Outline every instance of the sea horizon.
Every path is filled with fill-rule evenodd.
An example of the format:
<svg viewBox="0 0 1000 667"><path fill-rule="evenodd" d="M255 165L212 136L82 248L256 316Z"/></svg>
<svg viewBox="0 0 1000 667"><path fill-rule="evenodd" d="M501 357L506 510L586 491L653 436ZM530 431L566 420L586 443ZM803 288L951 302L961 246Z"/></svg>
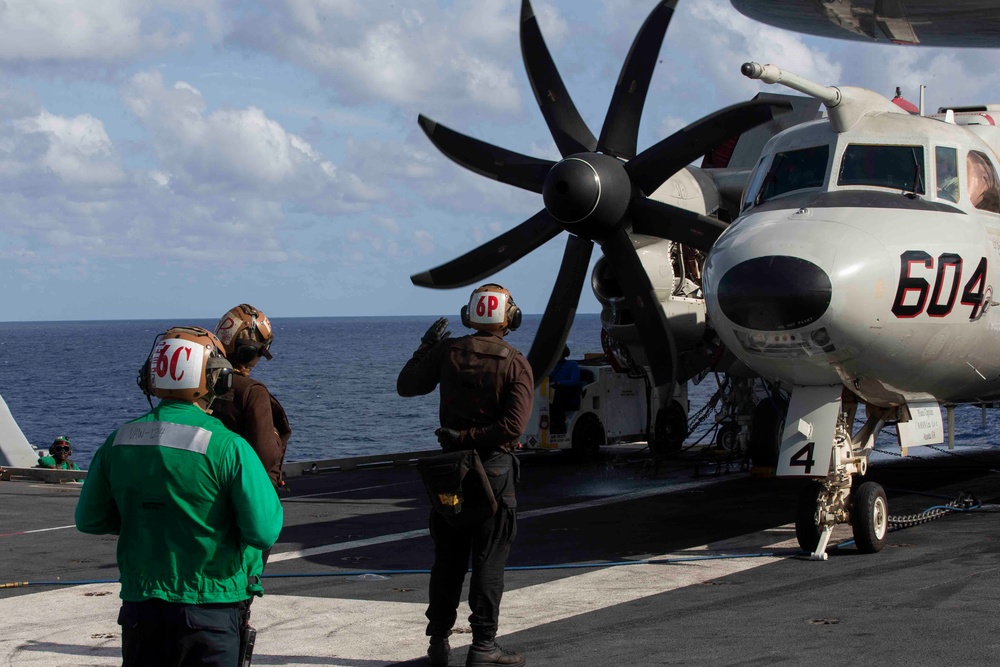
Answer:
<svg viewBox="0 0 1000 667"><path fill-rule="evenodd" d="M398 373L420 343L421 336L439 316L395 315L387 316L272 317L275 334L272 361L262 360L252 372L283 404L293 428L286 460L322 459L424 450L438 447L433 433L438 421L438 392L416 398L400 398L394 386ZM159 319L19 322L0 322L0 392L29 443L44 451L57 435L70 435L76 460L84 466L111 432L150 409L135 380L156 336L172 326L189 324L214 329L216 318L163 318ZM600 316L583 313L576 317L568 342L575 355L600 351ZM526 315L520 329L509 334L508 342L527 354L542 316ZM457 313L449 317L452 336L467 334Z"/></svg>
<svg viewBox="0 0 1000 667"><path fill-rule="evenodd" d="M203 322L208 321L217 322L220 317L200 317L196 316L191 318L171 317L143 318L103 318L71 320L44 319L36 320L0 320L0 325L17 324L76 324L99 323L154 322L174 321L183 322L199 321ZM431 318L430 323L440 317L446 317L457 322L460 315L458 310L452 314L442 314L438 313L407 315L299 315L285 316L281 315L275 316L267 315L271 321L287 320L321 320L338 319L345 320L368 319L403 320L426 318ZM576 311L577 316L600 315L600 311L587 312L583 311ZM523 315L528 318L541 317L544 313L532 313L524 312Z"/></svg>

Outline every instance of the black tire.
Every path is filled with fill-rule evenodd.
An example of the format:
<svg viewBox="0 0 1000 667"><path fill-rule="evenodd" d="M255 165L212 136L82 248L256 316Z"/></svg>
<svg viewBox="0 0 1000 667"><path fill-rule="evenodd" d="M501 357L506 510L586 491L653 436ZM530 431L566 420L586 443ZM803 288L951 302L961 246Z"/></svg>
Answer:
<svg viewBox="0 0 1000 667"><path fill-rule="evenodd" d="M651 444L651 450L655 456L669 456L677 453L682 449L683 443L688 434L687 425L687 416L681 404L676 401L672 401L669 405L659 411L655 421L653 438Z"/></svg>
<svg viewBox="0 0 1000 667"><path fill-rule="evenodd" d="M888 509L885 491L881 485L875 482L863 482L851 494L851 522L855 541L858 551L864 554L877 553L886 545L888 531Z"/></svg>
<svg viewBox="0 0 1000 667"><path fill-rule="evenodd" d="M571 439L571 452L576 460L587 461L596 459L600 453L600 449L605 443L605 433L603 425L597 416L592 413L587 413L580 416L573 427Z"/></svg>
<svg viewBox="0 0 1000 667"><path fill-rule="evenodd" d="M737 450L738 444L737 437L739 433L739 428L736 423L729 421L721 423L716 434L714 442L717 448L722 449L728 452L733 452Z"/></svg>
<svg viewBox="0 0 1000 667"><path fill-rule="evenodd" d="M753 466L761 468L773 469L777 466L787 404L783 401L770 398L765 398L758 403L753 410L749 440L749 453Z"/></svg>
<svg viewBox="0 0 1000 667"><path fill-rule="evenodd" d="M795 532L799 547L809 553L814 553L820 540L821 530L816 522L816 511L819 494L823 492L823 485L818 482L810 482L805 485L799 495L796 507Z"/></svg>

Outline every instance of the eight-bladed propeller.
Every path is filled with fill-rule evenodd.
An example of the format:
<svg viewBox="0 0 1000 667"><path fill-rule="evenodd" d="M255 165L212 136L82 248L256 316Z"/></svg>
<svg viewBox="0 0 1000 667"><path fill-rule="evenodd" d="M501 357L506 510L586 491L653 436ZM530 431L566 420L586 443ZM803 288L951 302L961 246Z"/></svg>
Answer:
<svg viewBox="0 0 1000 667"><path fill-rule="evenodd" d="M674 174L719 144L790 109L789 103L764 95L707 116L636 155L638 128L651 76L677 0L661 0L638 32L623 66L599 139L595 139L576 109L550 56L529 0L522 0L520 39L527 74L543 116L563 159L557 162L532 158L468 137L420 116L418 121L429 138L446 156L476 173L543 195L544 208L526 221L459 258L410 278L415 285L434 288L453 288L470 285L501 270L565 230L570 232L559 273L528 357L537 384L552 370L564 347L586 277L594 241L600 245L623 290L651 366L654 382L671 395L676 379L677 353L669 323L631 240L629 231L670 239L707 251L726 227L718 221L647 197Z"/></svg>

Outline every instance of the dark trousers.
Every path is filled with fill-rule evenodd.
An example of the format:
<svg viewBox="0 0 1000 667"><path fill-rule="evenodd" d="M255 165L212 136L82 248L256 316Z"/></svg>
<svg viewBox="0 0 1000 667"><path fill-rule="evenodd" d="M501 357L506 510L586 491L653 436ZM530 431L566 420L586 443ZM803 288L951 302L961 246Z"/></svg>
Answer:
<svg viewBox="0 0 1000 667"><path fill-rule="evenodd" d="M496 513L480 525L461 529L452 527L442 515L432 512L430 522L430 531L435 547L435 557L430 580L430 600L426 615L429 621L425 634L434 637L447 637L455 623L464 580L471 561L469 604L472 613L469 618L475 641L488 641L495 638L498 626L499 608L504 588L504 570L512 543L517 533L514 488L514 474L511 454L498 453L483 462L499 506Z"/></svg>
<svg viewBox="0 0 1000 667"><path fill-rule="evenodd" d="M236 667L239 659L240 630L239 621L241 603L190 605L151 599L140 602L123 602L118 621L122 628L123 667Z"/></svg>

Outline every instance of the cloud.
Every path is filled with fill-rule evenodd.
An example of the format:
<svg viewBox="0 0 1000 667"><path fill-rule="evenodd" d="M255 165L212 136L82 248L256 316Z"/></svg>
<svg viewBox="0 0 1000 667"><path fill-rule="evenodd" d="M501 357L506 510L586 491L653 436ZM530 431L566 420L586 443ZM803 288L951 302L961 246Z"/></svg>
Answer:
<svg viewBox="0 0 1000 667"><path fill-rule="evenodd" d="M368 208L374 200L374 191L349 170L340 169L310 144L255 107L211 109L198 89L182 81L167 87L158 72L140 72L128 82L123 100L148 137L148 144L131 138L125 155L113 142L102 120L91 114L62 116L26 103L19 109L30 114L0 121L0 217L7 220L5 232L12 245L23 250L10 258L14 269L31 269L44 259L72 263L107 258L200 266L220 260L220 248L246 262L264 264L303 259L297 250L287 245L289 216L294 215L300 228L340 213Z"/></svg>
<svg viewBox="0 0 1000 667"><path fill-rule="evenodd" d="M204 31L219 37L223 31L221 15L216 1L172 0L157 3L150 0L101 0L97 2L67 2L63 0L4 0L0 5L0 60L24 65L60 62L86 61L113 64L142 55L151 50L159 51L189 45L194 39L193 32Z"/></svg>
<svg viewBox="0 0 1000 667"><path fill-rule="evenodd" d="M435 246L432 234L426 230L419 229L414 231L412 237L414 243L421 255L430 255L434 250Z"/></svg>
<svg viewBox="0 0 1000 667"><path fill-rule="evenodd" d="M499 116L521 110L522 101L513 66L517 63L516 40L519 13L513 0L492 0L443 8L428 0L392 4L321 0L289 0L265 14L247 11L237 16L228 42L248 51L267 53L314 73L347 105L381 101L408 108L433 98L447 100L449 107L470 108Z"/></svg>
<svg viewBox="0 0 1000 667"><path fill-rule="evenodd" d="M396 235L400 232L400 227L397 221L393 218L381 215L377 215L372 217L372 222L377 226L394 235Z"/></svg>
<svg viewBox="0 0 1000 667"><path fill-rule="evenodd" d="M745 79L739 72L740 65L748 60L774 64L787 68L804 77L821 83L833 85L841 81L842 69L828 51L806 43L801 35L761 24L740 14L725 0L705 0L698 3L685 3L681 8L690 11L689 18L695 24L679 35L683 49L687 50L700 71L710 77L709 86L721 91L737 91L738 97L758 88L761 84Z"/></svg>
<svg viewBox="0 0 1000 667"><path fill-rule="evenodd" d="M124 173L117 161L114 148L101 121L87 113L70 118L54 115L43 109L37 116L13 121L14 127L23 134L39 133L45 136L48 144L44 153L36 157L40 166L58 175L65 184L98 186L112 184L122 180Z"/></svg>
<svg viewBox="0 0 1000 667"><path fill-rule="evenodd" d="M376 193L350 172L343 170L324 158L305 139L288 131L258 108L209 110L200 90L181 80L168 88L159 71L147 71L134 75L125 93L126 105L152 134L152 144L173 189L186 188L197 191L294 199L303 209L318 212L331 212L364 205L376 198Z"/></svg>

